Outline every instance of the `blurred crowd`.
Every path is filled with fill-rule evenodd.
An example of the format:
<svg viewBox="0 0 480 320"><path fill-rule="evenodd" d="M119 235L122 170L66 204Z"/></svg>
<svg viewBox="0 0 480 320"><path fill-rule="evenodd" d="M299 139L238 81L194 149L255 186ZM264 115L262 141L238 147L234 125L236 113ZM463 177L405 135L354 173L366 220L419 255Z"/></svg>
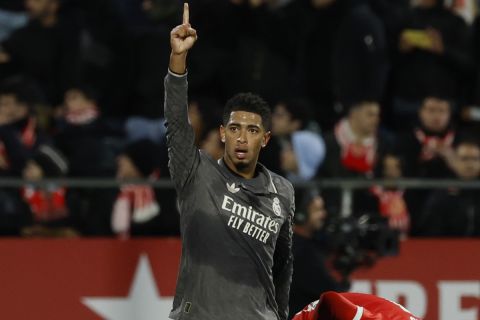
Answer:
<svg viewBox="0 0 480 320"><path fill-rule="evenodd" d="M475 182L480 175L480 22L475 13L476 1L410 0L196 0L190 3L190 21L199 34L198 44L189 56L189 117L196 134L196 144L217 159L224 153L217 133L223 104L233 93L251 91L262 95L273 108L272 140L259 159L268 167L295 182L327 178L453 178ZM141 235L175 235L179 233L174 191L124 183L119 189L75 188L55 184L40 189L27 181L61 177L84 178L157 179L168 177L167 157L163 116L163 80L168 67L170 30L181 21L182 2L175 0L0 0L0 177L25 178L24 188L0 188L0 235L36 236L116 235L122 237ZM475 191L450 188L443 190L407 190L376 186L354 192L352 214L377 213L404 236L480 236L480 200ZM323 190L322 200L329 215L339 215L343 208L339 190Z"/></svg>

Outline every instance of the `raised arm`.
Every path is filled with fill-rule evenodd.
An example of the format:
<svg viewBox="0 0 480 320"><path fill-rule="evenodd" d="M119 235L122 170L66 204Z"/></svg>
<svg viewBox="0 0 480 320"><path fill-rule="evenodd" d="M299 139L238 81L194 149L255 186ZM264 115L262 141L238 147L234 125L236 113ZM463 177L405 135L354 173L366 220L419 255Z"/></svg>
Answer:
<svg viewBox="0 0 480 320"><path fill-rule="evenodd" d="M169 158L169 167L172 179L178 194L180 195L186 184L189 181L199 162L199 154L194 142L195 141L193 129L189 124L187 111L188 101L188 87L186 69L186 58L188 50L192 47L197 38L196 31L189 25L189 11L188 4L184 4L183 23L172 30L170 38L171 48L172 49L170 58L169 71L165 79L165 115L167 131L167 142Z"/></svg>

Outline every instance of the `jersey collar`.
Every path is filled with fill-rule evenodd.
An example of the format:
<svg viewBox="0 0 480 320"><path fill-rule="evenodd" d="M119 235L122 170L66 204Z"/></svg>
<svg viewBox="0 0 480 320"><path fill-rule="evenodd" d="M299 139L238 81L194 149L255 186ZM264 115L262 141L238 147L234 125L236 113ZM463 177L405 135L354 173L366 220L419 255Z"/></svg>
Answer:
<svg viewBox="0 0 480 320"><path fill-rule="evenodd" d="M265 166L258 162L256 169L259 176L264 178L259 180L264 183L252 183L251 179L246 179L232 172L230 168L229 169L222 158L216 161L217 162L222 172L237 183L240 187L244 189L252 192L256 194L268 194L272 193L277 194L277 189L274 183L270 172Z"/></svg>

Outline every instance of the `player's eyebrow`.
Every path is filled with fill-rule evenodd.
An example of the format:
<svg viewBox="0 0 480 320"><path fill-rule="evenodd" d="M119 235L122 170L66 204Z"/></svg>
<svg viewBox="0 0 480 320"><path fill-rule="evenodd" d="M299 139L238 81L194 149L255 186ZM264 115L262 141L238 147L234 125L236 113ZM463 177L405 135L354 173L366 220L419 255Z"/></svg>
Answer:
<svg viewBox="0 0 480 320"><path fill-rule="evenodd" d="M226 125L229 126L233 126L244 127L246 126L248 128L252 128L261 129L261 126L257 124L244 124L237 122L232 122Z"/></svg>

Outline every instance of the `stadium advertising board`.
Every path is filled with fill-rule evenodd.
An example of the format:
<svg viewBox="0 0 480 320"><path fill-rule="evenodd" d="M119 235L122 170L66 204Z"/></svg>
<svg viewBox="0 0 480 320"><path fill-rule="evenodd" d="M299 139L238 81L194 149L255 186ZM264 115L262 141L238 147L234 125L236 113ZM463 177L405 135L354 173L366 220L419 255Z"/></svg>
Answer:
<svg viewBox="0 0 480 320"><path fill-rule="evenodd" d="M55 240L31 240L5 239L0 241L0 299L2 307L0 314L1 319L94 320L98 319L121 320L132 320L167 319L173 298L182 243L177 239L142 239L125 241L105 239ZM353 289L357 291L373 293L403 304L414 313L428 320L480 320L480 240L410 240L401 244L401 256L381 259L374 268L359 271L354 274Z"/></svg>

